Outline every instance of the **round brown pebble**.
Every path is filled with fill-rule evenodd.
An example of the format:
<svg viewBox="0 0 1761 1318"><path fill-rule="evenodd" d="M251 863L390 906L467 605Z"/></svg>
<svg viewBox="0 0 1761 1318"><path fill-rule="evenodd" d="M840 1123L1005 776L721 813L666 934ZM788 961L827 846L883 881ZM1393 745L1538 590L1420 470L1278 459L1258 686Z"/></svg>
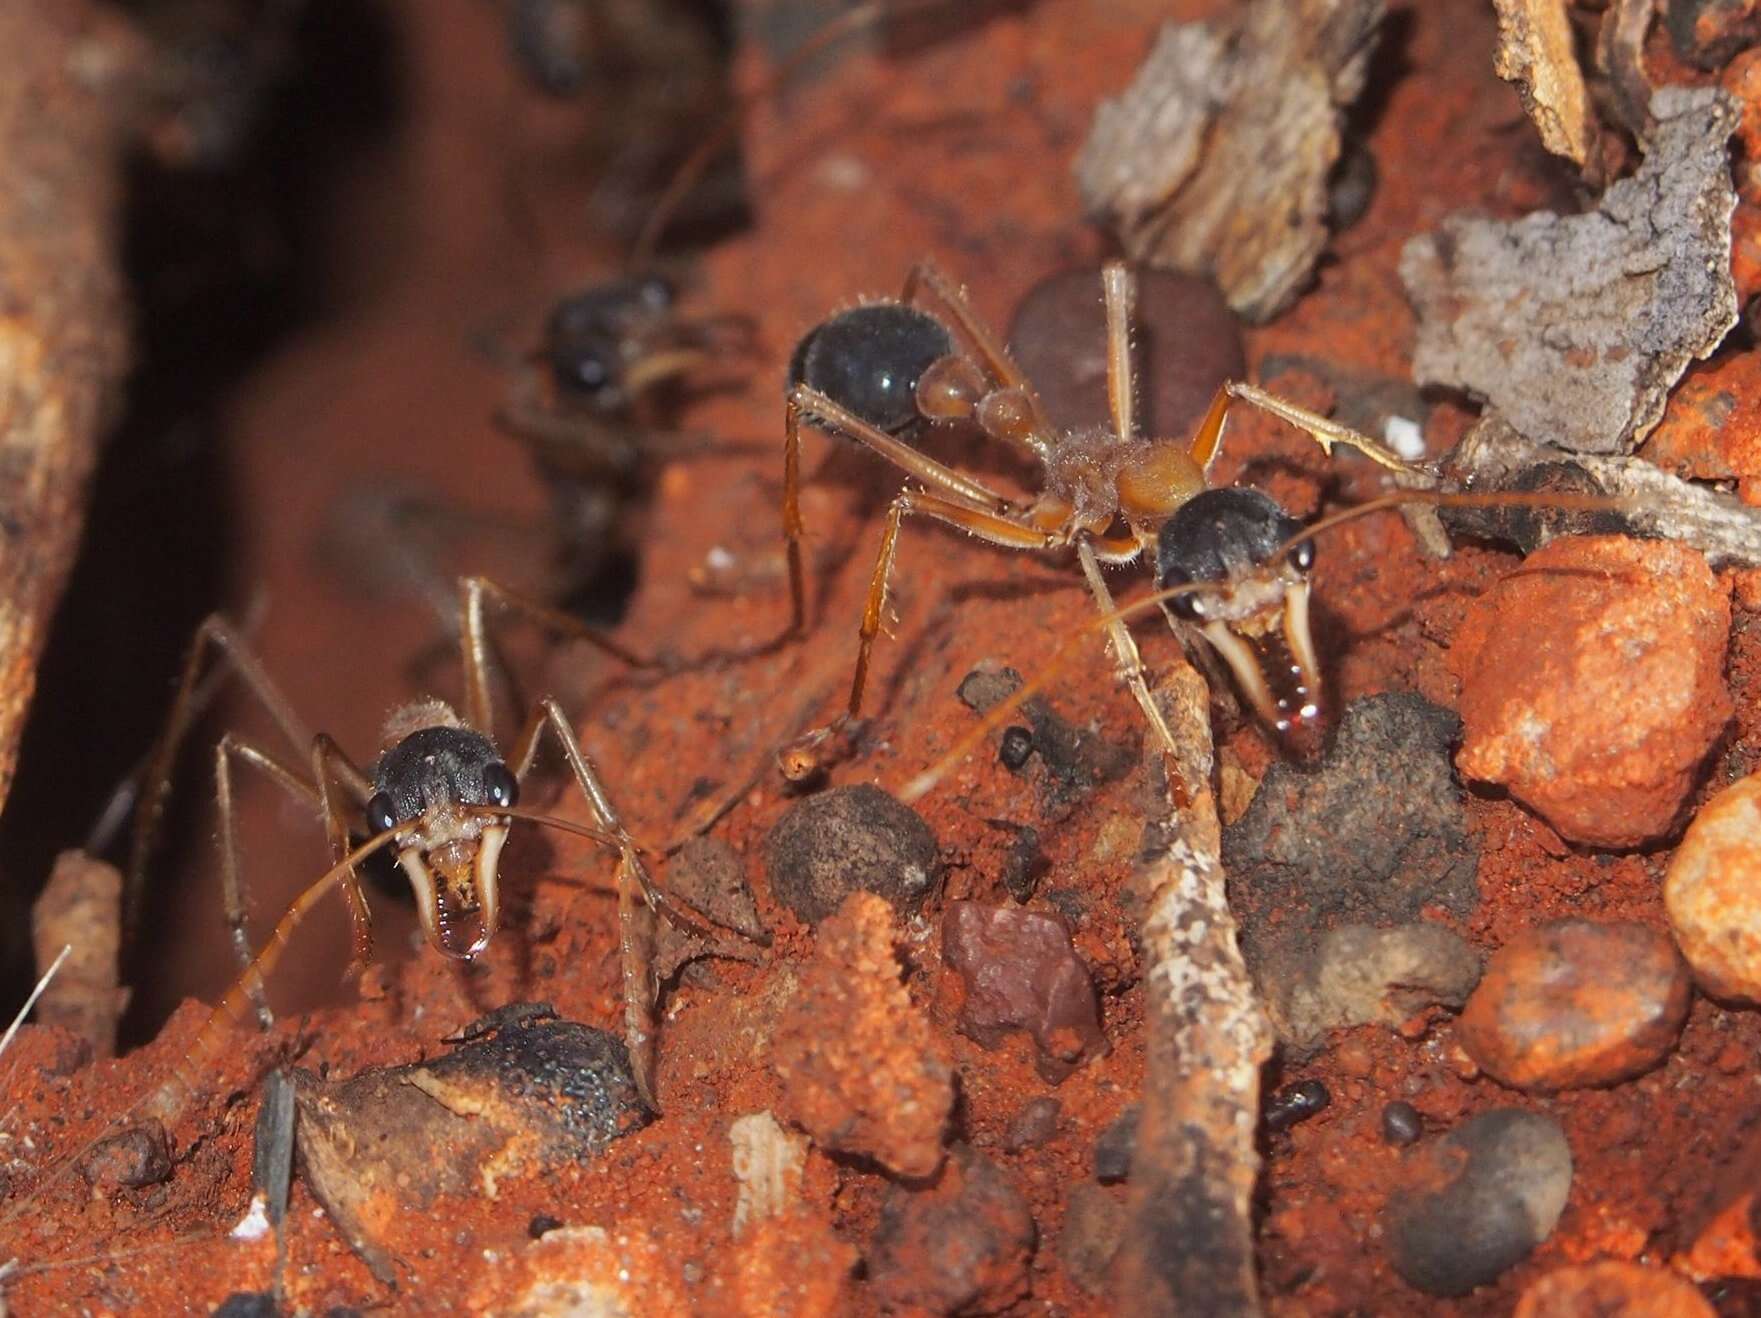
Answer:
<svg viewBox="0 0 1761 1318"><path fill-rule="evenodd" d="M772 828L765 843L765 861L773 896L801 919L815 925L838 910L849 894L862 890L878 894L904 915L917 909L934 885L939 872L937 840L919 814L876 786L863 784L827 790L799 801Z"/></svg>
<svg viewBox="0 0 1761 1318"><path fill-rule="evenodd" d="M1734 707L1723 673L1730 622L1729 597L1697 551L1669 542L1598 536L1563 538L1546 545L1475 603L1450 652L1449 664L1463 681L1460 710L1465 732L1456 764L1467 777L1500 784L1571 840L1608 848L1634 847L1668 833Z"/></svg>
<svg viewBox="0 0 1761 1318"><path fill-rule="evenodd" d="M1716 997L1761 1003L1761 774L1752 774L1717 794L1703 806L1687 830L1671 862L1664 884L1665 906L1675 937L1701 988Z"/></svg>
<svg viewBox="0 0 1761 1318"><path fill-rule="evenodd" d="M1511 1318L1714 1318L1715 1310L1694 1285L1673 1273L1629 1262L1610 1260L1555 1269L1529 1286L1519 1300Z"/></svg>
<svg viewBox="0 0 1761 1318"><path fill-rule="evenodd" d="M1240 324L1213 283L1200 276L1142 268L1137 269L1133 337L1140 394L1138 428L1144 434L1185 435L1198 423L1219 387L1227 380L1244 378L1246 368ZM1052 422L1063 429L1109 425L1106 385L1106 333L1100 269L1088 266L1051 275L1028 291L1011 320L1008 337L1012 353L1034 386Z"/></svg>
<svg viewBox="0 0 1761 1318"><path fill-rule="evenodd" d="M1527 930L1502 947L1493 957L1458 1021L1458 1039L1474 1061L1492 1077L1520 1089L1542 1091L1610 1084L1631 1077L1657 1064L1673 1046L1685 1019L1691 998L1691 981L1685 965L1665 932L1638 924L1566 920Z"/></svg>

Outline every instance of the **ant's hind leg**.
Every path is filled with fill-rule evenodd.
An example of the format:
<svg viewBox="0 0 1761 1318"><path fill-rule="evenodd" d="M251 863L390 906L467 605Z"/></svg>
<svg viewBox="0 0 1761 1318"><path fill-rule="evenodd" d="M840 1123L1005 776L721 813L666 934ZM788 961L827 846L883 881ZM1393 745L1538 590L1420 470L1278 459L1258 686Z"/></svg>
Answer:
<svg viewBox="0 0 1761 1318"><path fill-rule="evenodd" d="M608 635L550 607L484 577L474 576L460 578L460 642L465 690L465 722L489 734L493 726L493 707L489 675L493 664L484 606L486 598L524 615L542 629L568 638L583 640L633 668L654 668L660 666L653 658L642 656L611 639Z"/></svg>
<svg viewBox="0 0 1761 1318"><path fill-rule="evenodd" d="M243 975L255 960L248 933L248 909L239 862L231 768L233 758L258 769L295 799L312 806L319 805L319 793L291 767L261 748L228 732L215 747L215 781L220 820L223 902L231 941ZM242 980L261 1028L269 1029L275 1021L259 981Z"/></svg>
<svg viewBox="0 0 1761 1318"><path fill-rule="evenodd" d="M509 767L521 782L532 766L543 731L548 727L560 745L571 770L597 821L615 840L620 854L617 888L620 960L625 1020L625 1040L638 1090L646 1105L658 1112L653 1089L659 989L654 963L656 934L655 911L664 909L672 916L677 910L654 883L640 857L639 850L613 807L596 767L581 746L567 717L551 697L540 700L516 745Z"/></svg>
<svg viewBox="0 0 1761 1318"><path fill-rule="evenodd" d="M215 613L202 622L191 644L169 716L142 774L124 890L124 929L127 936L138 926L146 872L159 831L179 750L206 698L202 674L209 647L214 646L275 722L290 749L300 750L310 743L311 735L239 631L227 618Z"/></svg>

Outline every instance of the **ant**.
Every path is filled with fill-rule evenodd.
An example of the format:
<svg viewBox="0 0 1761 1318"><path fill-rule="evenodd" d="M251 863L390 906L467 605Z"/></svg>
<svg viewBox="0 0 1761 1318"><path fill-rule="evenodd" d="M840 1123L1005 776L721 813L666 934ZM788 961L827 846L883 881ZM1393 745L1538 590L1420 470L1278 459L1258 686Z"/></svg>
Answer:
<svg viewBox="0 0 1761 1318"><path fill-rule="evenodd" d="M549 632L588 642L631 668L656 666L592 628L484 578L467 576L458 582L460 656L465 690L462 712L437 699L421 699L393 711L384 724L380 754L363 770L329 734L308 732L235 625L217 613L202 622L190 647L170 716L145 771L130 856L130 889L137 892L166 804L173 766L202 698L204 665L211 647L238 675L281 732L291 756L227 732L216 745L214 758L226 916L243 970L197 1037L172 1079L149 1099L148 1112L165 1119L178 1113L204 1065L250 1006L270 1025L263 988L297 926L323 897L340 888L351 920L351 976L361 971L372 951L372 921L357 867L388 847L411 886L424 936L437 951L453 960L470 961L488 947L501 919L499 860L512 823L518 820L582 836L618 852L617 891L626 1042L639 1093L652 1109L655 1019L652 912L660 912L700 936L706 931L660 891L610 799L601 775L557 701L548 696L534 702L521 731L505 755L494 738L488 605L515 611ZM233 807L233 762L258 770L295 799L316 809L327 835L332 866L289 905L260 951L252 954L247 933ZM547 730L556 742L594 818L590 827L519 807L520 792Z"/></svg>
<svg viewBox="0 0 1761 1318"><path fill-rule="evenodd" d="M560 299L549 312L539 349L515 378L497 421L528 446L550 494L561 536L563 596L573 597L591 589L623 549L634 555L634 536L624 524L628 510L644 501L656 460L709 450L706 440L664 428L665 401L682 380L718 356L742 354L750 349L751 321L735 314L691 319L680 312L674 283L658 273L637 273L610 279Z"/></svg>
<svg viewBox="0 0 1761 1318"><path fill-rule="evenodd" d="M1035 551L1073 549L1097 605L1119 670L1174 769L1179 745L1149 687L1138 649L1100 569L1147 558L1154 564L1162 611L1189 652L1219 656L1259 717L1297 750L1312 750L1322 717L1321 674L1309 623L1310 573L1316 556L1312 533L1340 518L1306 527L1260 490L1209 484L1232 400L1246 400L1307 432L1330 457L1335 444L1347 444L1396 475L1434 486L1436 477L1366 436L1244 383L1226 382L1189 440L1139 435L1135 426L1130 330L1135 281L1128 266L1115 260L1102 269L1110 429L1064 430L1051 425L1033 386L955 284L927 262L912 267L900 298L857 306L828 318L801 339L790 362L785 427L783 519L791 586L791 633L800 634L806 619L800 507L800 432L805 423L862 444L915 479L890 504L859 630L857 655L847 706L835 719L796 738L779 756L785 777L803 782L824 768L828 740L859 723L875 635L880 631L898 539L906 516L925 516L1004 548ZM923 427L965 422L1037 463L1043 475L1038 496L1025 504L921 452L905 441ZM1393 502L1589 504L1568 495L1482 495L1413 489L1346 511L1353 516ZM927 298L940 305L945 321L919 305ZM1175 782L1176 798L1188 797L1186 784Z"/></svg>

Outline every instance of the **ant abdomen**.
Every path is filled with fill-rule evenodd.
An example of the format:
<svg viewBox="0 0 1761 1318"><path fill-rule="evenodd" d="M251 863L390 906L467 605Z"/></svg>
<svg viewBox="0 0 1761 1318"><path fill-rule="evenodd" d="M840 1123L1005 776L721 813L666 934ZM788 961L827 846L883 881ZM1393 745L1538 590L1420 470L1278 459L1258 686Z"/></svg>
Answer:
<svg viewBox="0 0 1761 1318"><path fill-rule="evenodd" d="M910 429L922 416L917 401L918 383L932 365L955 352L952 336L942 323L930 315L901 303L882 302L859 306L834 315L810 331L796 347L789 368L789 386L806 385L888 435L898 435Z"/></svg>
<svg viewBox="0 0 1761 1318"><path fill-rule="evenodd" d="M656 324L670 314L676 294L671 284L661 276L645 274L599 284L558 302L549 316L544 335L544 355L557 391L569 397L610 409L623 404L627 339L640 329Z"/></svg>

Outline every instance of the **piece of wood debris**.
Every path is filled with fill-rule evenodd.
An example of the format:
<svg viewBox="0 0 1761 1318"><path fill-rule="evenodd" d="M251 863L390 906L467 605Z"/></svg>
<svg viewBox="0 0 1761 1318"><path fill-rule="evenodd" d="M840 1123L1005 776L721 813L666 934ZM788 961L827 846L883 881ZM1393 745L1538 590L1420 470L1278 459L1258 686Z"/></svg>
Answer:
<svg viewBox="0 0 1761 1318"><path fill-rule="evenodd" d="M1384 6L1381 0L1257 0L1214 22L1164 26L1129 89L1097 108L1090 134L1074 166L1086 210L1114 231L1131 258L1162 268L1212 276L1236 312L1254 321L1268 320L1295 300L1327 241L1328 178L1340 154L1340 118L1361 90Z"/></svg>
<svg viewBox="0 0 1761 1318"><path fill-rule="evenodd" d="M32 907L32 939L37 965L44 968L62 947L73 948L59 976L43 993L36 1015L37 1023L57 1025L88 1041L96 1058L114 1057L118 1022L127 1005L129 990L120 985L121 911L122 878L116 867L76 849L59 854L50 878Z"/></svg>
<svg viewBox="0 0 1761 1318"><path fill-rule="evenodd" d="M1142 927L1148 1046L1126 1228L1112 1276L1121 1314L1256 1314L1261 1312L1255 1265L1252 1198L1257 1178L1261 1069L1272 1053L1273 1035L1240 952L1220 859L1221 829L1211 785L1213 760L1208 687L1196 669L1182 663L1157 692L1180 746L1179 763L1193 800L1147 832L1141 880L1149 894Z"/></svg>
<svg viewBox="0 0 1761 1318"><path fill-rule="evenodd" d="M1595 210L1571 217L1540 211L1510 222L1451 215L1437 232L1414 237L1403 251L1399 270L1420 317L1413 369L1418 382L1466 389L1482 397L1528 439L1588 454L1630 452L1661 418L1668 394L1690 360L1709 355L1737 320L1736 294L1730 271L1730 222L1735 203L1726 144L1738 121L1738 106L1720 89L1669 87L1656 93L1650 106L1656 129L1651 150L1634 176L1610 185Z"/></svg>
<svg viewBox="0 0 1761 1318"><path fill-rule="evenodd" d="M1582 72L1575 57L1573 34L1565 0L1493 0L1498 19L1498 42L1493 65L1498 76L1514 85L1547 150L1571 160L1582 169L1588 161L1597 129Z"/></svg>

